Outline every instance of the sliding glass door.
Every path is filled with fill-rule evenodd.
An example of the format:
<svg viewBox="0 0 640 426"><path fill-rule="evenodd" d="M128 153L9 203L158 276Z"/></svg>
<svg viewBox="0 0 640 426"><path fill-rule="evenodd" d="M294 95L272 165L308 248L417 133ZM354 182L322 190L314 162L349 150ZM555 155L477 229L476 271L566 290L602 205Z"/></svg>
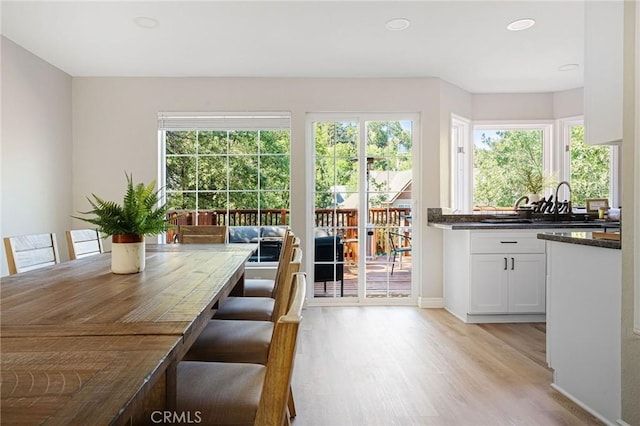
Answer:
<svg viewBox="0 0 640 426"><path fill-rule="evenodd" d="M393 299L413 300L414 296L413 273L414 268L412 243L413 165L414 132L417 120L413 117L399 117L363 115L351 118L337 119L319 117L310 121L314 144L313 166L314 170L314 191L313 228L314 242L313 273L314 299L383 302Z"/></svg>

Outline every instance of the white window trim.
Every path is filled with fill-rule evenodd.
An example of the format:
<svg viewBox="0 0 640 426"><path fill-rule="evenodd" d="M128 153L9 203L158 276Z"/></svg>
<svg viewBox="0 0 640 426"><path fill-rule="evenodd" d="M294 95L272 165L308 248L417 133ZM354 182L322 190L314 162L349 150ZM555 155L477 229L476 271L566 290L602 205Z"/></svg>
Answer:
<svg viewBox="0 0 640 426"><path fill-rule="evenodd" d="M567 147L570 143L570 128L577 125L584 125L584 116L576 116L574 117L569 117L558 120L558 128L560 134L558 138L559 143L555 147L556 154L559 161L555 165L559 180L564 180L570 182L570 157L566 155ZM620 183L621 179L620 170L619 144L609 144L610 150L610 167L609 200L610 206L615 207L620 205Z"/></svg>
<svg viewBox="0 0 640 426"><path fill-rule="evenodd" d="M504 130L543 130L543 173L550 174L554 172L553 163L554 159L553 148L554 134L553 136L554 124L554 120L485 120L483 121L473 121L471 129L471 135L477 130L493 130L497 129ZM473 157L473 137L470 138L469 161L469 165L466 171L468 173L469 189L468 199L469 206L473 206L473 181L472 177Z"/></svg>
<svg viewBox="0 0 640 426"><path fill-rule="evenodd" d="M454 114L451 114L451 177L450 201L452 212L471 212L471 207L470 200L472 200L471 188L473 183L471 179L472 173L468 172L472 166L471 160L472 156L471 135L471 120Z"/></svg>

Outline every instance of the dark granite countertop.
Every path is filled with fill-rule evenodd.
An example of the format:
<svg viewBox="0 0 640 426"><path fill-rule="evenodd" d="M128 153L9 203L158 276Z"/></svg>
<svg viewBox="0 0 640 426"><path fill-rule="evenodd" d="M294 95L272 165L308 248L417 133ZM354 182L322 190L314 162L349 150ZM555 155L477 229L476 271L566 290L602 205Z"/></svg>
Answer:
<svg viewBox="0 0 640 426"><path fill-rule="evenodd" d="M450 215L442 214L440 208L428 208L427 215L428 226L448 230L490 230L513 229L593 229L610 228L615 229L620 227L619 222L614 222L596 219L584 220L566 220L554 221L550 219L538 219L540 218L529 219L507 214L488 215L472 214L458 214Z"/></svg>
<svg viewBox="0 0 640 426"><path fill-rule="evenodd" d="M608 227L614 227L610 224L600 223L593 221L586 222L564 221L557 222L547 221L532 222L528 223L510 222L485 222L479 221L477 222L430 222L429 225L436 228L450 230L488 230L511 229L590 229Z"/></svg>
<svg viewBox="0 0 640 426"><path fill-rule="evenodd" d="M596 247L615 249L621 249L621 242L615 240L597 239L593 239L591 232L579 232L547 232L538 234L536 238L550 241L591 246Z"/></svg>

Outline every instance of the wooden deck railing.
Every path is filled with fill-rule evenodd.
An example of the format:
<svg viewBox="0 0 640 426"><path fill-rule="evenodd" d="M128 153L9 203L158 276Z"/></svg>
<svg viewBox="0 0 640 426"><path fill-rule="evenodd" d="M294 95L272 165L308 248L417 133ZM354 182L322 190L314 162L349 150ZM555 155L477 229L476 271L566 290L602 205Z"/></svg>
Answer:
<svg viewBox="0 0 640 426"><path fill-rule="evenodd" d="M289 225L289 209L272 210L236 209L234 210L172 210L168 212L168 219L171 226L167 234L167 242L172 242L179 225L216 225L239 226L284 226ZM375 237L375 252L387 252L388 246L387 235L384 228L389 227L394 228L410 226L410 215L412 211L408 208L371 208L368 213L369 224L368 228L373 230ZM315 226L321 228L329 228L331 233L336 233L346 240L357 239L358 209L315 209Z"/></svg>

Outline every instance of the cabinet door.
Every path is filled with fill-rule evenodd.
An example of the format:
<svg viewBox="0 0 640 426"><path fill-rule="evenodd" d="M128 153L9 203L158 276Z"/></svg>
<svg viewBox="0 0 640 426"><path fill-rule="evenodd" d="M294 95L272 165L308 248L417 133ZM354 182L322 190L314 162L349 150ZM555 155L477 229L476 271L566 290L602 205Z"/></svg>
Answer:
<svg viewBox="0 0 640 426"><path fill-rule="evenodd" d="M470 304L469 313L508 313L508 265L509 260L508 255L488 255L471 255L471 276L469 302Z"/></svg>
<svg viewBox="0 0 640 426"><path fill-rule="evenodd" d="M509 272L508 297L509 301L508 306L509 312L516 313L544 313L546 305L545 288L546 261L544 254L511 254L508 259L508 274Z"/></svg>
<svg viewBox="0 0 640 426"><path fill-rule="evenodd" d="M584 1L585 15L584 95L584 142L589 145L617 142L622 140L623 78L623 52L624 4L623 0L611 0L607 1Z"/></svg>

